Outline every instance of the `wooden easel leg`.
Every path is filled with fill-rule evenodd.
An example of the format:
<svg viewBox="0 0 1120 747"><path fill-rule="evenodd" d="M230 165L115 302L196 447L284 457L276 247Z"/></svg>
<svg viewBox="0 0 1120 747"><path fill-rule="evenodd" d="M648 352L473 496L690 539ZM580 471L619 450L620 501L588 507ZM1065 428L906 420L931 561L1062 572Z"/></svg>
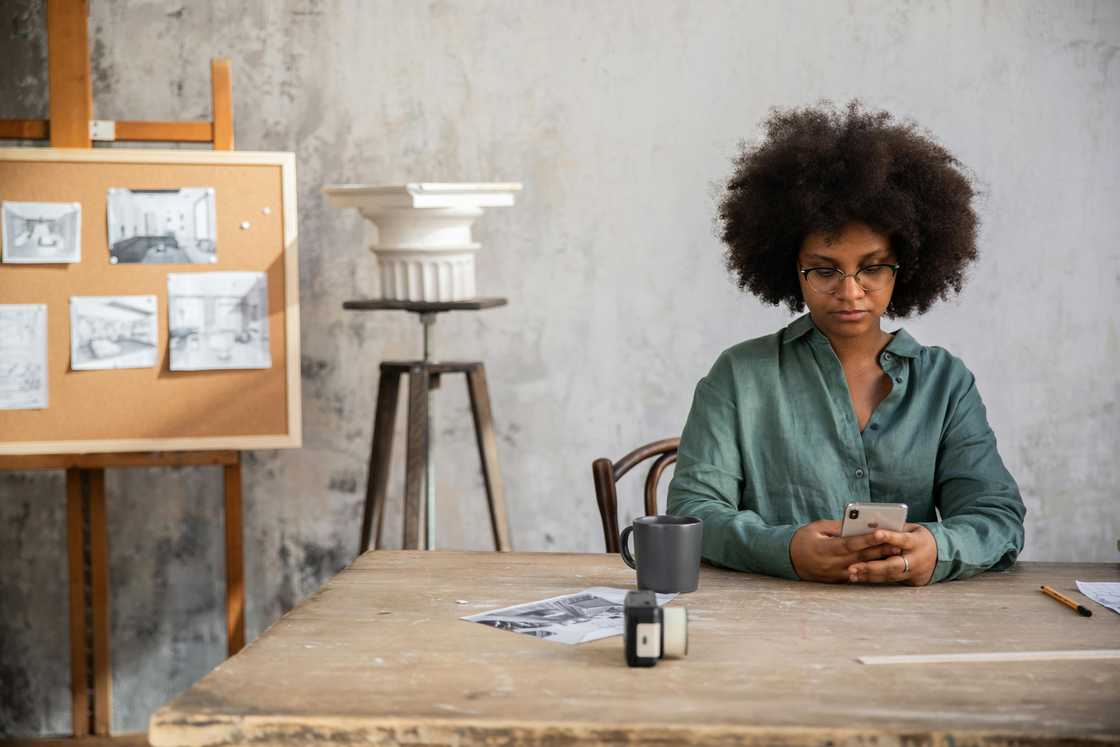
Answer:
<svg viewBox="0 0 1120 747"><path fill-rule="evenodd" d="M93 116L89 31L89 0L47 0L48 71L49 77L49 133L51 146L89 148L91 144L89 122Z"/></svg>
<svg viewBox="0 0 1120 747"><path fill-rule="evenodd" d="M219 58L211 59L212 126L213 132L213 146L215 150L232 150L234 146L233 135L231 65L229 59Z"/></svg>
<svg viewBox="0 0 1120 747"><path fill-rule="evenodd" d="M467 380L476 435L489 507L496 550L511 551L504 494L498 464L496 442L487 383L483 364L479 363L467 370Z"/></svg>
<svg viewBox="0 0 1120 747"><path fill-rule="evenodd" d="M237 463L224 465L226 576L227 650L230 657L244 648L245 626L244 599L244 561L241 470L239 453Z"/></svg>
<svg viewBox="0 0 1120 747"><path fill-rule="evenodd" d="M98 736L109 736L111 724L111 674L108 564L108 536L104 473L104 468L86 470L89 482L89 536L92 602L93 656L93 673L94 734Z"/></svg>
<svg viewBox="0 0 1120 747"><path fill-rule="evenodd" d="M398 405L401 372L399 368L383 366L381 368L374 422L367 482L366 498L363 513L359 552L363 553L372 548L377 549L380 540L390 467L393 437Z"/></svg>
<svg viewBox="0 0 1120 747"><path fill-rule="evenodd" d="M84 737L90 734L90 707L88 686L86 609L84 549L85 528L81 469L71 468L66 470L67 518L70 604L69 608L72 714L72 728L74 737Z"/></svg>
<svg viewBox="0 0 1120 747"><path fill-rule="evenodd" d="M403 549L420 549L424 547L426 534L423 486L425 477L428 430L429 372L425 365L412 366L409 375L409 403L407 436L406 479L404 505L404 526Z"/></svg>

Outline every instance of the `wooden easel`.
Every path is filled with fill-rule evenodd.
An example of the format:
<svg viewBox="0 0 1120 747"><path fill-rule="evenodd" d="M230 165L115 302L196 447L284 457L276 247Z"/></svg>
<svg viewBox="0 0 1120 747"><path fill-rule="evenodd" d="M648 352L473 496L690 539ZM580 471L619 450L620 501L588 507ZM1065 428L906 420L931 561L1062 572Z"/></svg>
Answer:
<svg viewBox="0 0 1120 747"><path fill-rule="evenodd" d="M71 685L74 737L109 736L111 719L111 686L108 564L108 538L104 476L106 468L221 466L224 472L227 624L228 651L231 656L244 646L244 568L240 451L219 451L0 456L0 470L64 469L66 474L70 607ZM49 120L0 120L0 139L48 140L55 148L90 148L93 140L168 142L212 142L215 150L233 150L231 70L229 60L217 59L211 61L212 122L93 121L88 28L89 0L47 0L48 59L50 99Z"/></svg>

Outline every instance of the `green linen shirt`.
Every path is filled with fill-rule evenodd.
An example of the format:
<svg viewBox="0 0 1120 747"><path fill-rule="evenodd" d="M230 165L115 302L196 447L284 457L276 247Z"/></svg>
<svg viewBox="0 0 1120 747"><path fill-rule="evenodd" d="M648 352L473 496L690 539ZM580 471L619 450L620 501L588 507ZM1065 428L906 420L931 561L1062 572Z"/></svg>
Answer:
<svg viewBox="0 0 1120 747"><path fill-rule="evenodd" d="M941 348L922 346L904 330L898 330L878 358L893 386L860 432L841 364L827 339L806 313L778 333L742 342L725 351L698 385L682 436L675 473L669 487L668 513L703 519L703 558L719 566L797 579L788 548L796 529L817 519L840 519L847 502L903 502L909 506L908 521L925 525L937 541L937 561L932 582L966 577L987 570L1011 567L1023 546L1025 509L1016 484L1002 462L973 375L960 360Z"/></svg>

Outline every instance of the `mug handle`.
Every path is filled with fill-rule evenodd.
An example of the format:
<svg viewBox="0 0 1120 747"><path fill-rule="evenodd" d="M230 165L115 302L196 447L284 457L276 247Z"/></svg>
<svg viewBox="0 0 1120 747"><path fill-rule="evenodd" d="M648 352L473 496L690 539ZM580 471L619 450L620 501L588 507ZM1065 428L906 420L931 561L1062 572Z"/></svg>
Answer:
<svg viewBox="0 0 1120 747"><path fill-rule="evenodd" d="M620 537L620 552L625 563L631 568L636 570L635 560L630 553L628 545L629 536L633 531L633 525L629 525L622 530Z"/></svg>

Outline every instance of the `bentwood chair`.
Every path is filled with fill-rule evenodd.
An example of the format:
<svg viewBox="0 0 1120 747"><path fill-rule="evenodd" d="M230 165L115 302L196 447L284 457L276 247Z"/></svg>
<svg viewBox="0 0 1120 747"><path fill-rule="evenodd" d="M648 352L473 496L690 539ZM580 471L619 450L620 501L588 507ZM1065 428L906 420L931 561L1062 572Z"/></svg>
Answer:
<svg viewBox="0 0 1120 747"><path fill-rule="evenodd" d="M644 505L645 515L657 515L656 503L658 483L665 469L676 461L680 438L667 438L644 445L632 451L613 464L607 457L594 460L592 470L597 500L601 517L607 553L620 552L616 485L617 481L631 469L647 459L656 457L646 477L644 493Z"/></svg>

